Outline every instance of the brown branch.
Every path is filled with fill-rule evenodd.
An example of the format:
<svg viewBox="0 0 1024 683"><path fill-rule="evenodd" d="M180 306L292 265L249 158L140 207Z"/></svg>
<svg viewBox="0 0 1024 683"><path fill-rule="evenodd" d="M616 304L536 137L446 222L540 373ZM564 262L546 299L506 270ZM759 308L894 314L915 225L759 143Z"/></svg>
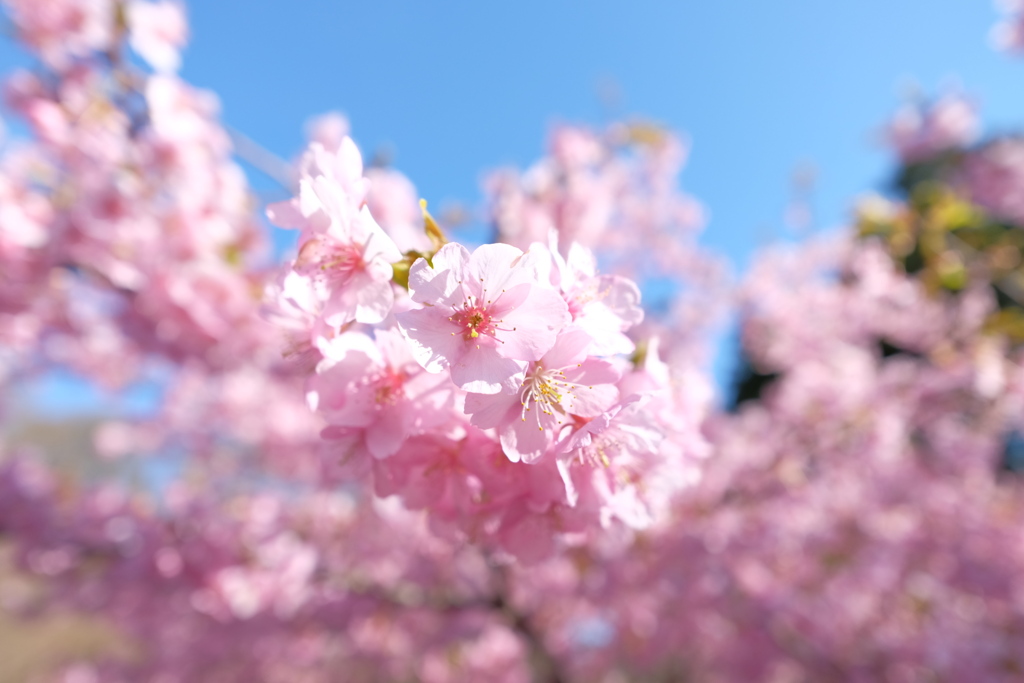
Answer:
<svg viewBox="0 0 1024 683"><path fill-rule="evenodd" d="M517 611L506 599L508 578L505 567L497 566L494 570L496 589L492 605L494 609L501 612L509 625L523 640L529 648L529 658L535 683L567 683L567 679L558 661L547 648L541 635L528 616Z"/></svg>

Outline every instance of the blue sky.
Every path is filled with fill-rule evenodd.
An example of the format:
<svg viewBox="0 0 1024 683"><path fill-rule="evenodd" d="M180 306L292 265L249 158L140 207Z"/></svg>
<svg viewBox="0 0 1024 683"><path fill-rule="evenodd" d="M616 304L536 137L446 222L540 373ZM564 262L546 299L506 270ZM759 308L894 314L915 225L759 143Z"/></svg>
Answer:
<svg viewBox="0 0 1024 683"><path fill-rule="evenodd" d="M694 143L691 159L681 185L705 204L712 217L703 241L743 268L756 248L782 235L794 169L810 163L818 170L814 204L820 229L842 225L854 196L885 184L892 163L875 141L875 133L914 83L926 95L955 83L979 101L988 130L1011 130L1024 120L1024 63L990 50L986 37L998 14L986 0L694 0L613 2L609 0L488 2L346 2L323 0L199 0L188 5L193 37L185 56L184 78L219 94L226 122L280 156L291 157L303 147L303 123L314 114L340 109L351 119L354 136L368 154L385 146L394 153L394 165L408 174L434 208L450 200L479 206L481 172L500 165L525 166L542 154L546 129L558 120L599 124L621 117L646 117L686 133ZM0 70L20 61L16 48L0 44ZM611 84L620 94L615 104L600 96Z"/></svg>
<svg viewBox="0 0 1024 683"><path fill-rule="evenodd" d="M291 158L303 145L303 123L314 114L340 109L350 117L355 138L369 154L383 146L394 152L395 165L410 176L433 207L448 200L478 206L480 173L501 164L525 166L541 154L546 130L555 121L602 123L620 117L646 117L688 134L694 149L681 183L711 210L705 242L743 266L757 246L781 234L794 169L810 163L818 170L814 202L820 228L842 224L853 196L884 184L891 164L872 136L913 83L928 95L956 83L980 102L988 128L1006 130L1024 120L1024 63L990 50L986 37L998 14L986 0L736 0L698 1L522 0L517 3L302 0L207 0L188 4L193 37L185 56L184 78L219 94L225 121L279 155ZM16 47L0 44L0 70L20 61ZM621 94L612 106L599 94L611 85Z"/></svg>
<svg viewBox="0 0 1024 683"><path fill-rule="evenodd" d="M980 101L988 125L1002 129L1024 120L1024 64L990 50L985 37L998 15L985 0L739 0L656 2L525 0L518 2L367 2L219 0L190 5L194 39L186 55L185 78L220 93L227 122L281 155L291 155L302 146L302 123L312 114L338 108L349 115L357 141L369 152L384 145L395 151L395 165L407 173L433 205L444 200L478 203L480 172L503 163L524 166L541 154L546 131L553 121L604 122L618 116L646 116L690 135L694 153L681 182L711 209L706 242L742 266L756 246L781 233L794 169L808 162L819 170L814 200L819 226L836 226L845 219L852 197L885 182L891 164L872 136L912 83L928 94L956 82ZM620 91L619 104L609 108L599 94L611 82Z"/></svg>

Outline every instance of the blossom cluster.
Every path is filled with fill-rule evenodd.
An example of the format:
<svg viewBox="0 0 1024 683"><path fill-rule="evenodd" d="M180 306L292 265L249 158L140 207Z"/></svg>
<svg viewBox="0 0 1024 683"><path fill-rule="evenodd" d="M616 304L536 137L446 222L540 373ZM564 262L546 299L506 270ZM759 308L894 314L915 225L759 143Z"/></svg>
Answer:
<svg viewBox="0 0 1024 683"><path fill-rule="evenodd" d="M179 485L165 497L162 514L111 487L69 498L51 472L28 460L14 458L0 467L0 533L16 546L13 559L45 583L47 593L1 583L5 608L38 613L47 603L82 612L125 626L128 647L114 648L102 661L67 663L51 680L64 681L213 680L332 681L342 669L349 680L415 679L442 682L478 676L511 683L529 682L528 651L502 612L492 609L501 587L489 585L488 564L469 550L461 551L427 533L421 519L393 505L374 504L371 499L342 492L327 492L286 501L268 492L220 495Z"/></svg>
<svg viewBox="0 0 1024 683"><path fill-rule="evenodd" d="M1017 0L996 0L996 4L1003 16L992 29L990 33L990 42L998 49L1011 52L1020 52L1024 47L1024 4Z"/></svg>
<svg viewBox="0 0 1024 683"><path fill-rule="evenodd" d="M0 258L5 276L0 287L0 310L5 344L28 351L45 335L47 357L112 386L135 378L145 355L154 351L176 363L190 358L212 367L230 366L253 354L272 354L273 329L259 321L260 264L265 255L265 237L254 215L244 174L231 158L230 138L216 120L217 102L211 95L191 88L173 73L187 33L182 7L174 2L63 1L51 3L12 0L6 4L19 37L38 52L47 70L17 72L5 83L7 105L27 123L35 139L31 144L10 144L0 169L3 219L0 223ZM157 70L149 73L131 57L127 45Z"/></svg>
<svg viewBox="0 0 1024 683"><path fill-rule="evenodd" d="M332 148L315 141L301 160L297 197L270 207L267 214L279 226L299 230L297 256L271 291L267 306L272 318L283 322L292 336L288 352L314 368L306 386L309 404L327 423L322 435L336 444L334 451L351 470L368 472L379 495L399 495L411 509L427 509L437 523L528 560L547 558L565 535L583 533L618 520L635 529L651 525L668 485L649 486L644 483L668 462L694 458L702 443L694 432L672 444L664 426L689 420L674 403L668 376L652 344L642 362L632 358L637 346L627 333L643 319L638 286L624 276L599 274L593 252L575 241L560 250L560 226L550 223L546 240L520 248L505 243L485 244L472 249L446 239L424 208L425 235L434 242L424 253L408 232L391 234L373 216L375 184L364 175L360 151L346 136Z"/></svg>

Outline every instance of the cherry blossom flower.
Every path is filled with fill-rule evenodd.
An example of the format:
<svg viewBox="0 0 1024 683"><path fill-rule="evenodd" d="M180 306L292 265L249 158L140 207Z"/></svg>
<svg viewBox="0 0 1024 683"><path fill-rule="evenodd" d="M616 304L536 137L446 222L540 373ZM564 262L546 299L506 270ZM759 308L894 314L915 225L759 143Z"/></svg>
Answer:
<svg viewBox="0 0 1024 683"><path fill-rule="evenodd" d="M578 243L573 243L569 246L567 258L563 258L553 246L550 251L554 266L551 276L552 284L560 290L567 304L573 320L573 326L585 331L592 339L590 354L602 356L633 353L634 343L623 333L643 320L643 310L640 306L640 290L634 282L622 276L597 274L597 264L592 252Z"/></svg>
<svg viewBox="0 0 1024 683"><path fill-rule="evenodd" d="M113 0L52 0L45 2L34 0L5 0L20 38L39 52L41 58L56 69L66 69L75 57L83 57L94 51L101 51L107 48L112 38L114 4Z"/></svg>
<svg viewBox="0 0 1024 683"><path fill-rule="evenodd" d="M1004 15L991 30L989 36L990 42L996 49L1009 52L1020 53L1024 48L1024 4L1019 0L997 0L995 3Z"/></svg>
<svg viewBox="0 0 1024 683"><path fill-rule="evenodd" d="M380 225L396 243L402 251L417 251L421 253L429 253L432 243L423 228L423 214L418 199L415 187L407 177L398 171L387 168L372 168L367 170L367 177L371 181L370 190L366 200L371 212Z"/></svg>
<svg viewBox="0 0 1024 683"><path fill-rule="evenodd" d="M126 11L132 49L159 72L176 72L180 66L180 48L184 46L188 39L188 28L183 5L172 0L161 0L154 2L146 0L133 0L128 3Z"/></svg>
<svg viewBox="0 0 1024 683"><path fill-rule="evenodd" d="M457 242L442 246L429 264L426 259L418 259L410 269L409 286L411 299L424 307L399 314L396 319L412 345L414 357L430 372L439 372L448 367L455 384L463 390L481 393L496 393L502 390L502 383L524 371L528 361L537 360L554 345L557 334L571 319L566 305L556 291L538 281L536 261L539 255L502 244L483 245L471 253Z"/></svg>
<svg viewBox="0 0 1024 683"><path fill-rule="evenodd" d="M325 356L311 381L307 396L312 409L323 413L330 425L326 434L337 436L361 435L363 447L374 457L383 458L393 455L407 438L439 426L449 420L452 409L453 394L444 378L426 372L415 362L401 333L391 330L377 331L375 340L363 334L351 332L342 335L320 346Z"/></svg>
<svg viewBox="0 0 1024 683"><path fill-rule="evenodd" d="M368 184L362 173L361 155L350 139L346 137L337 153L331 153L315 142L304 157L298 198L269 207L268 214L272 220L283 227L302 229L301 244L294 266L297 272L312 283L322 304L322 314L328 325L338 328L352 320L363 323L379 323L386 317L394 302L391 280L393 273L391 265L403 258L392 240L377 224L364 202Z"/></svg>
<svg viewBox="0 0 1024 683"><path fill-rule="evenodd" d="M514 390L491 395L470 393L466 399L466 412L471 415L471 423L484 429L497 428L504 451L512 462L534 462L542 457L560 436L563 428L573 428L576 418L594 418L612 406L619 394L614 384L620 377L610 362L588 357L588 349L593 340L582 330L572 328L560 334L554 346L539 360L530 364L522 380L513 382Z"/></svg>
<svg viewBox="0 0 1024 683"><path fill-rule="evenodd" d="M972 143L977 137L980 125L976 108L973 102L956 93L950 93L927 106L908 104L899 110L885 130L885 139L906 162L916 162L924 160L940 152L963 147Z"/></svg>
<svg viewBox="0 0 1024 683"><path fill-rule="evenodd" d="M650 525L655 517L648 502L644 500L644 488L641 484L659 464L659 447L664 434L652 417L645 414L646 397L634 395L585 424L570 436L561 448L566 453L558 458L571 505L596 506L600 511L602 525L607 527L614 517L634 528L644 528Z"/></svg>

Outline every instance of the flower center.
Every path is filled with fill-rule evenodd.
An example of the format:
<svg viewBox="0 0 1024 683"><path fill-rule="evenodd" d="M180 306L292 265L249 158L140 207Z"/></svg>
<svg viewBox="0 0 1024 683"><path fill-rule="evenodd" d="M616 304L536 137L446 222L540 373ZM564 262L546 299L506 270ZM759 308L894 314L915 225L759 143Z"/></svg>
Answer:
<svg viewBox="0 0 1024 683"><path fill-rule="evenodd" d="M313 278L325 280L337 284L344 284L352 277L353 273L365 267L361 251L357 245L333 242L320 238L314 238L305 243L299 253L296 264L302 274Z"/></svg>
<svg viewBox="0 0 1024 683"><path fill-rule="evenodd" d="M448 319L459 327L460 331L454 334L461 334L464 340L468 341L477 339L482 335L493 337L498 329L493 319L486 307L479 305L474 299L467 299L461 308L456 310Z"/></svg>
<svg viewBox="0 0 1024 683"><path fill-rule="evenodd" d="M546 369L538 363L527 375L521 387L520 394L522 409L521 418L525 422L527 413L535 405L543 415L556 418L557 425L562 423L567 410L562 406L563 397L567 398L570 403L575 396L572 391L574 385L567 380L561 370L553 369Z"/></svg>
<svg viewBox="0 0 1024 683"><path fill-rule="evenodd" d="M406 375L400 371L389 369L372 380L375 385L374 390L374 398L378 407L389 406L395 405L403 395L403 388Z"/></svg>

